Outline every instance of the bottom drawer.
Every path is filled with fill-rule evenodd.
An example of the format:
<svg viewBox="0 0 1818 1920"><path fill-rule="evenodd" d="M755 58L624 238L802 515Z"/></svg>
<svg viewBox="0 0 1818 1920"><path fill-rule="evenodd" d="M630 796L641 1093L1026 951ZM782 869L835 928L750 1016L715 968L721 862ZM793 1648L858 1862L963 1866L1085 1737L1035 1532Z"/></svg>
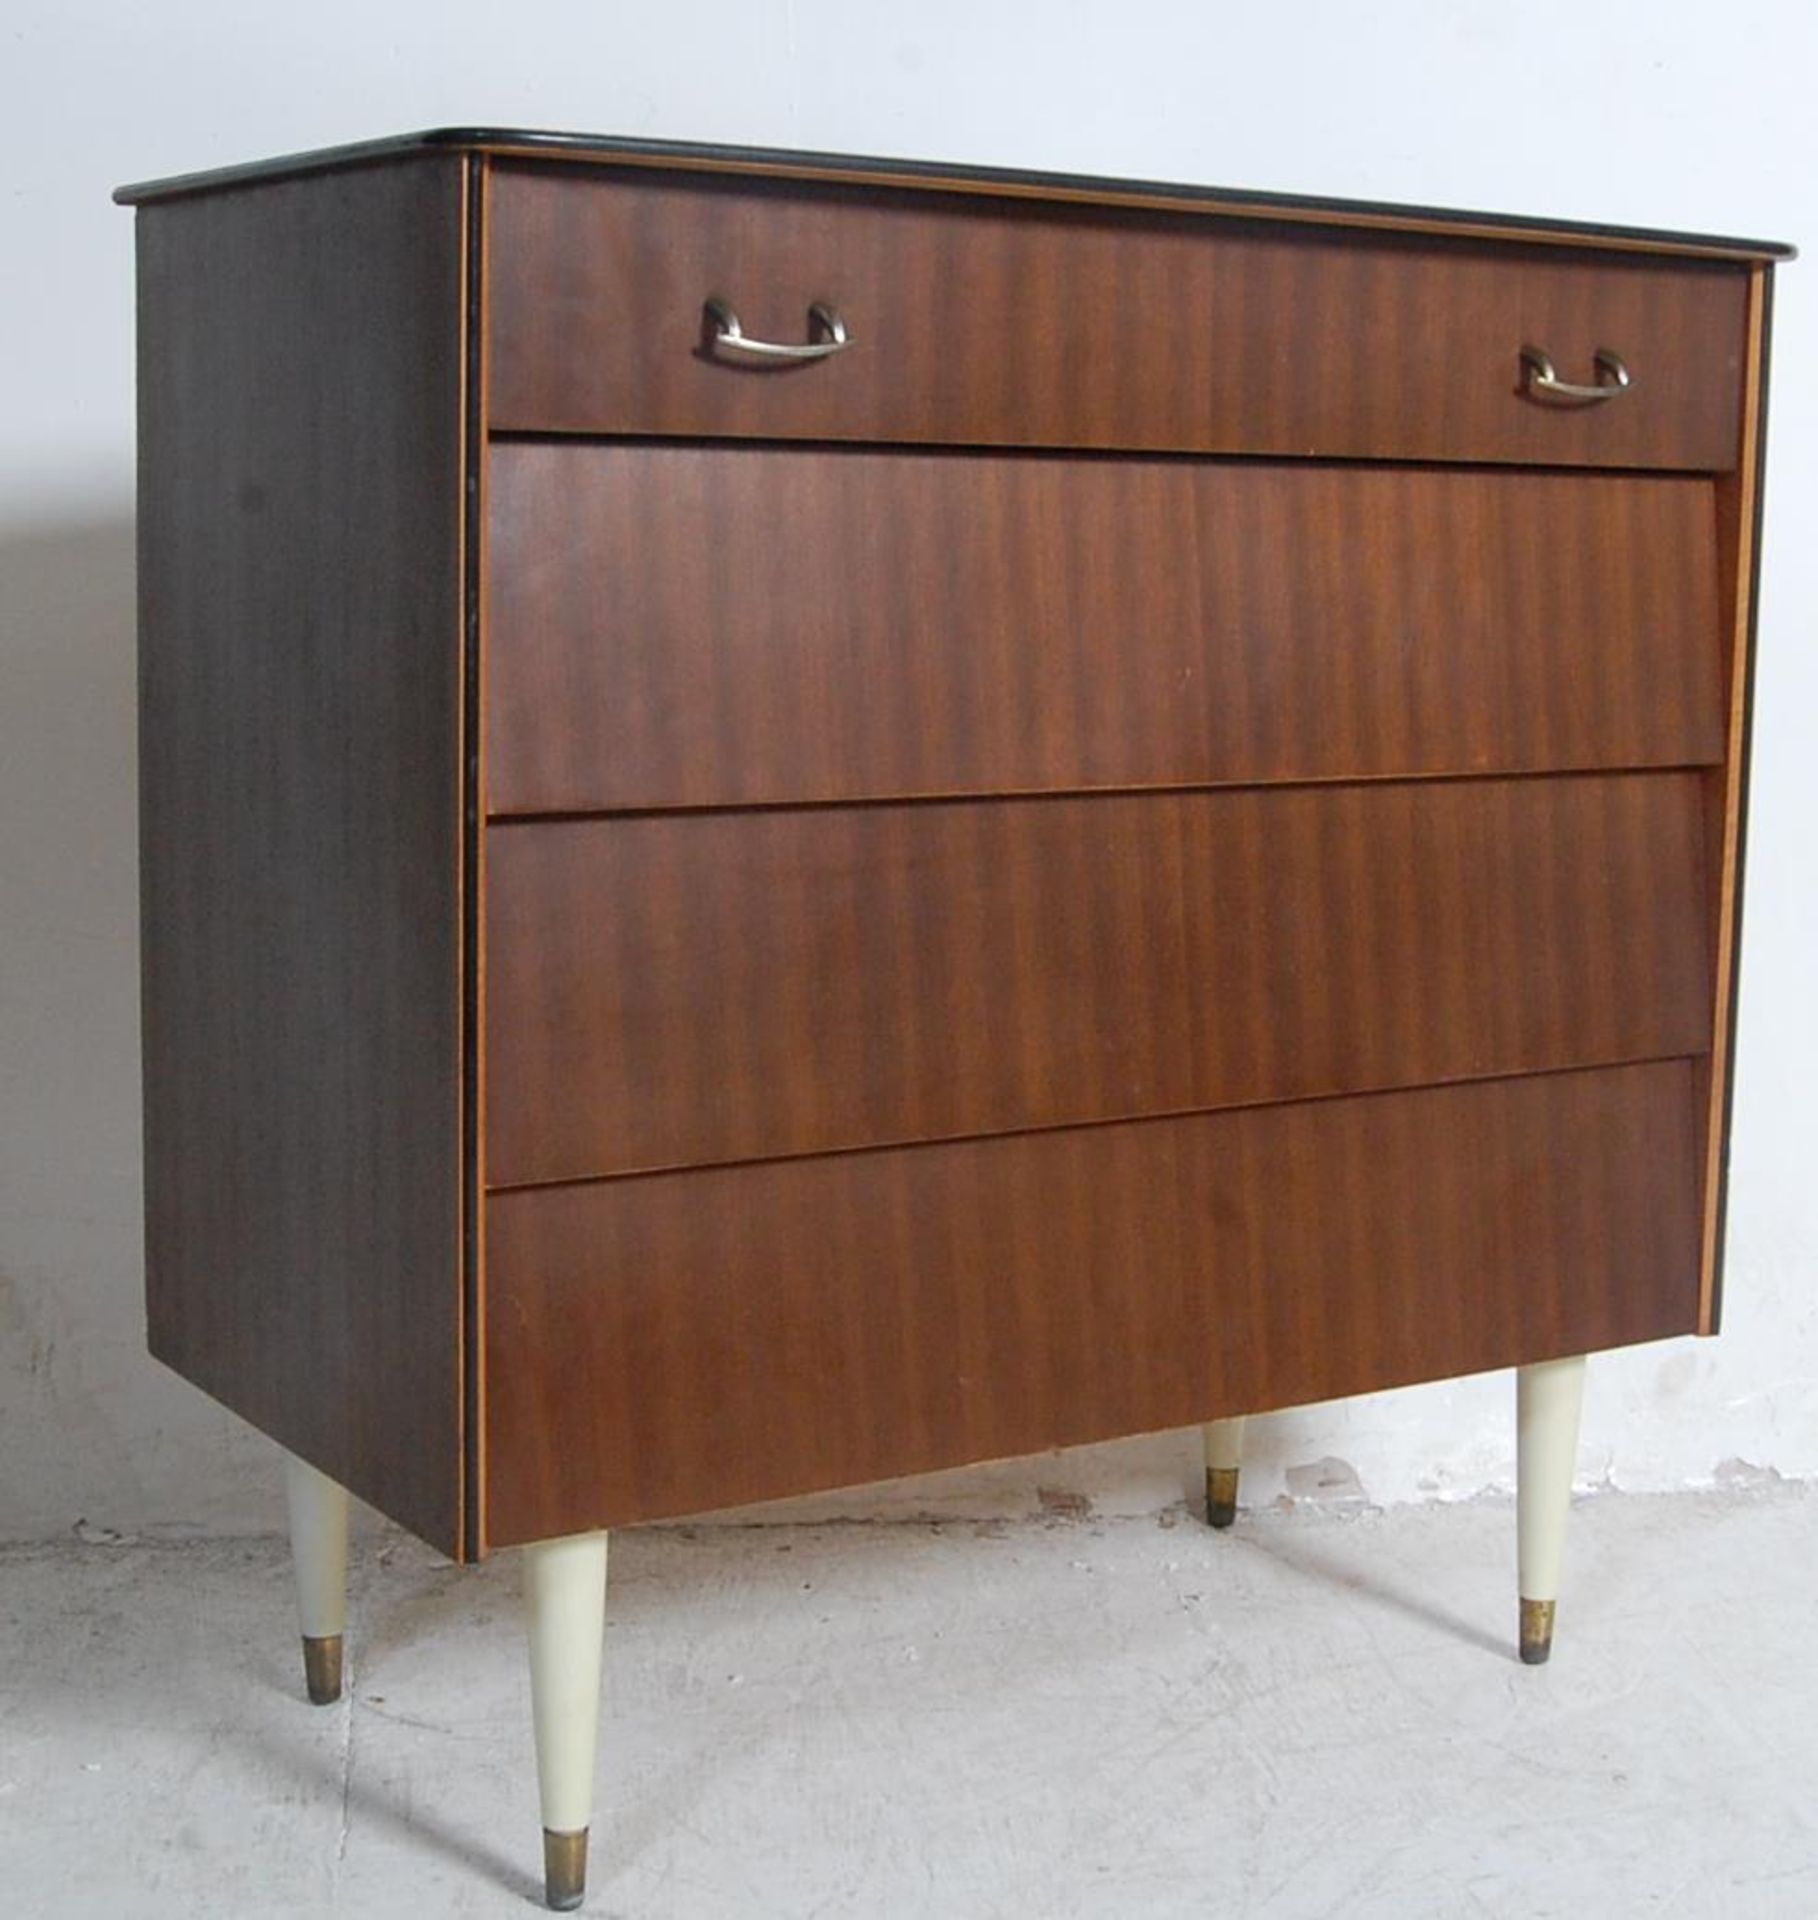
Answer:
<svg viewBox="0 0 1818 1920"><path fill-rule="evenodd" d="M810 1159L644 1176L495 1195L486 1201L486 1538L494 1546L904 1475L1693 1331L1699 1310L1695 1063L1670 1061Z"/></svg>

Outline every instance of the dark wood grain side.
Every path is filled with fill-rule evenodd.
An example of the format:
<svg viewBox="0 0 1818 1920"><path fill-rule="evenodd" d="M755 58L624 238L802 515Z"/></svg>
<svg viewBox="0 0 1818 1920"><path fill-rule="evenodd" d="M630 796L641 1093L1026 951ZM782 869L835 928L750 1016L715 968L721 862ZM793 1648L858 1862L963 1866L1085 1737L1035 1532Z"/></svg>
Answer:
<svg viewBox="0 0 1818 1920"><path fill-rule="evenodd" d="M634 1179L494 1197L489 1206L490 1532L499 1544L895 1476L1689 1332L1698 1309L1697 1118L1690 1065L1672 1062L995 1140Z"/></svg>
<svg viewBox="0 0 1818 1920"><path fill-rule="evenodd" d="M1665 772L624 817L495 825L488 829L487 1179L499 1185L934 1139L1709 1050L1711 1009L1699 776Z"/></svg>
<svg viewBox="0 0 1818 1920"><path fill-rule="evenodd" d="M1735 462L1747 272L1733 265L1293 230L1253 223L926 194L497 163L490 247L491 423L501 429L1061 447L1724 470ZM755 369L703 351L704 301L726 297L749 334L783 343L806 340L811 301L837 307L853 344L833 359L784 371ZM1563 379L1589 382L1596 347L1622 354L1634 383L1617 401L1583 408L1536 402L1520 392L1519 349L1531 342L1552 356Z"/></svg>
<svg viewBox="0 0 1818 1920"><path fill-rule="evenodd" d="M498 814L1393 775L1716 763L1723 753L1712 483L1699 478L1179 461L653 444L508 442L491 450L488 804Z"/></svg>
<svg viewBox="0 0 1818 1920"><path fill-rule="evenodd" d="M462 1552L460 1045L462 167L450 154L149 206L139 217L141 760L147 1297L151 1350L180 1373L435 1546Z"/></svg>

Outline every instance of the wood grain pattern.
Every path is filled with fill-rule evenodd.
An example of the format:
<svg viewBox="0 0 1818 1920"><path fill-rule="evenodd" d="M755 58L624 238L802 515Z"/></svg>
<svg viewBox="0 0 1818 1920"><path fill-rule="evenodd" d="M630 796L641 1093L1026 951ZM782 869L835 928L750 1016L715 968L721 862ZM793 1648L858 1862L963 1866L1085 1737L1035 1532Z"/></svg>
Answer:
<svg viewBox="0 0 1818 1920"><path fill-rule="evenodd" d="M645 1178L499 1196L489 1201L491 1393L489 1534L496 1543L686 1513L1689 1332L1697 1313L1698 1187L1691 1069L1672 1062L1039 1135Z"/></svg>
<svg viewBox="0 0 1818 1920"><path fill-rule="evenodd" d="M262 1429L439 1548L461 1552L460 731L461 161L451 156L156 206L139 215L141 837L148 1319L152 1352Z"/></svg>
<svg viewBox="0 0 1818 1920"><path fill-rule="evenodd" d="M1713 483L1689 478L847 450L509 442L491 454L488 804L498 814L1439 773L1714 763L1723 757Z"/></svg>
<svg viewBox="0 0 1818 1920"><path fill-rule="evenodd" d="M1255 225L925 194L591 173L560 165L498 164L491 246L492 424L522 430L1206 451L1724 470L1735 464L1747 275L1739 266L1335 236ZM811 300L834 302L856 343L834 360L781 371L731 366L703 350L703 302L716 293L732 300L748 333L785 341L804 339ZM1589 379L1592 349L1610 345L1631 364L1635 387L1616 402L1580 409L1538 404L1519 394L1518 350L1528 340L1551 352L1565 378Z"/></svg>
<svg viewBox="0 0 1818 1920"><path fill-rule="evenodd" d="M500 1185L957 1136L1706 1050L1712 1037L1699 782L1683 772L632 818L494 826L488 831L488 1178Z"/></svg>

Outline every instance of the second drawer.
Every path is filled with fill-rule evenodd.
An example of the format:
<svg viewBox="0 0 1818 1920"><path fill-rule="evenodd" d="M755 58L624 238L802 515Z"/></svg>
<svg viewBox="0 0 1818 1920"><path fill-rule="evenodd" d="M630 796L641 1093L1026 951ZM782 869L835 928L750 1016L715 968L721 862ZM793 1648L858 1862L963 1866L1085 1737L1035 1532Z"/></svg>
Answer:
<svg viewBox="0 0 1818 1920"><path fill-rule="evenodd" d="M1704 1051L1711 1041L1701 778L1689 772L650 816L494 825L486 835L486 1178L502 1186L965 1136Z"/></svg>
<svg viewBox="0 0 1818 1920"><path fill-rule="evenodd" d="M494 448L489 475L488 807L500 814L1373 776L1713 763L1722 755L1713 489L1701 478L789 448L514 444Z"/></svg>

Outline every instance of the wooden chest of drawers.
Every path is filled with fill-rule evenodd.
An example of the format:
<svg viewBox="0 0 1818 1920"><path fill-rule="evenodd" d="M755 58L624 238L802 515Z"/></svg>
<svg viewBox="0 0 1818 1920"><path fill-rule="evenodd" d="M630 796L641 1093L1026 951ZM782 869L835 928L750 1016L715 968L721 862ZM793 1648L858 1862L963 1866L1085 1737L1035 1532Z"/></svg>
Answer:
<svg viewBox="0 0 1818 1920"><path fill-rule="evenodd" d="M1771 245L1174 190L535 135L426 136L139 189L142 737L148 1291L152 1350L290 1449L311 1657L339 1635L321 1546L346 1487L453 1556L565 1540L532 1577L553 1895L576 1890L573 1758L548 1757L587 1673L553 1621L579 1591L583 1641L610 1527L1496 1367L1530 1368L1535 1500L1564 1504L1579 1355L1717 1325Z"/></svg>

